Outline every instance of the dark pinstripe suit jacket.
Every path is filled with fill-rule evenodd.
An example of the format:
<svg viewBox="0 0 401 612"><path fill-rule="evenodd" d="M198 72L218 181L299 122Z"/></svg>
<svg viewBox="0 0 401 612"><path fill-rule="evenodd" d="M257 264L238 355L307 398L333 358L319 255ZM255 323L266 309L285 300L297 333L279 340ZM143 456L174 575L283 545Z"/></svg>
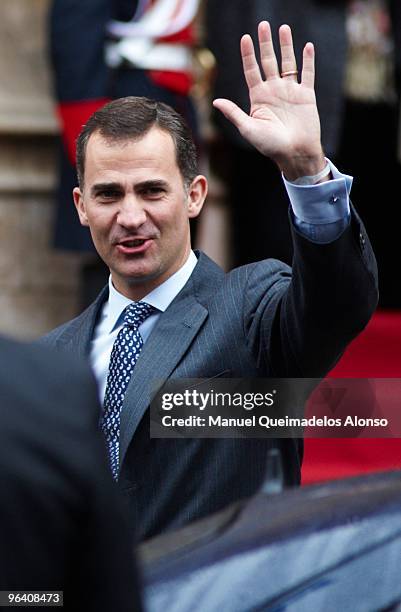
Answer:
<svg viewBox="0 0 401 612"><path fill-rule="evenodd" d="M295 256L292 270L277 260L268 260L238 268L227 274L202 253L190 279L159 320L143 348L126 393L121 418L121 469L119 483L126 497L131 524L140 540L206 515L241 497L250 495L258 489L263 480L268 449L279 446L282 450L286 485L297 485L300 479L301 449L296 440L149 439L149 381L171 377L199 378L220 375L231 377L283 376L294 377L319 377L325 375L339 357L347 344L367 323L377 303L376 263L365 230L357 216L353 213L352 223L339 239L327 245L317 245L294 233ZM50 333L43 340L64 350L87 355L97 316L108 292L106 288L82 315Z"/></svg>

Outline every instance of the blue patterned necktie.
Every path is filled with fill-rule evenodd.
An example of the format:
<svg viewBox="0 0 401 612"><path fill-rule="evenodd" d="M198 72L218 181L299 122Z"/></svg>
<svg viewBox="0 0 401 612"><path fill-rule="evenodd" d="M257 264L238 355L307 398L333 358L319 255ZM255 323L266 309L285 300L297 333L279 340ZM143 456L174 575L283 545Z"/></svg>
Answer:
<svg viewBox="0 0 401 612"><path fill-rule="evenodd" d="M144 302L133 302L125 309L123 326L119 332L113 346L111 354L105 394L103 412L101 422L101 428L104 433L109 453L110 465L114 480L118 479L119 457L120 414L126 390L133 370L143 346L143 340L138 330L139 326L155 311L154 307Z"/></svg>

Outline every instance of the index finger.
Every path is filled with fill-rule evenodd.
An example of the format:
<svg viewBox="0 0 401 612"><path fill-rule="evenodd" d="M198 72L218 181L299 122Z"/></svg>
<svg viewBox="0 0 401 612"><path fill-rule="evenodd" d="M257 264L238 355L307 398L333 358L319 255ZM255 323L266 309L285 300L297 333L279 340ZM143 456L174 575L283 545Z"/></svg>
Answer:
<svg viewBox="0 0 401 612"><path fill-rule="evenodd" d="M259 84L262 80L259 66L256 60L253 42L251 36L247 34L241 38L241 52L244 74L249 89Z"/></svg>

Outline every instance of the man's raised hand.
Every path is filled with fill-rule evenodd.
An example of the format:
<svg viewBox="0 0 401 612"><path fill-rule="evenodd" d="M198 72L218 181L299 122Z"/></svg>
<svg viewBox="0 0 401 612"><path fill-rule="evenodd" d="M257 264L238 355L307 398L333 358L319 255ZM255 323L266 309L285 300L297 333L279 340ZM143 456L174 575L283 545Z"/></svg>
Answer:
<svg viewBox="0 0 401 612"><path fill-rule="evenodd" d="M314 45L308 42L304 47L301 79L298 83L297 67L293 46L291 30L288 25L282 25L279 30L281 57L281 71L280 73L273 45L269 23L264 21L259 24L258 33L261 62L261 67L257 64L252 38L248 35L244 35L241 40L241 52L245 79L248 85L250 101L250 115L247 114L231 101L224 99L216 99L213 103L237 128L245 139L263 154L275 161L288 179L293 180L301 176L318 174L324 167L325 161L320 139L320 125L314 89Z"/></svg>

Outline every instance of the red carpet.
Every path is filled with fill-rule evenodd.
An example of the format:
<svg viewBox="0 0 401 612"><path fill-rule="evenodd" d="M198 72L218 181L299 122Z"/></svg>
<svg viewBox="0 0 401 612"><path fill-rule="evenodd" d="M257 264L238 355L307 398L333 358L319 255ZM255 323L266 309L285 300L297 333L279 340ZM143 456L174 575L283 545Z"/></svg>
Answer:
<svg viewBox="0 0 401 612"><path fill-rule="evenodd" d="M306 439L305 444L305 453L302 471L302 483L306 484L371 472L393 469L401 469L401 439ZM365 330L348 348L345 354L329 376L341 378L353 377L390 378L401 378L401 311L383 311L376 313Z"/></svg>

